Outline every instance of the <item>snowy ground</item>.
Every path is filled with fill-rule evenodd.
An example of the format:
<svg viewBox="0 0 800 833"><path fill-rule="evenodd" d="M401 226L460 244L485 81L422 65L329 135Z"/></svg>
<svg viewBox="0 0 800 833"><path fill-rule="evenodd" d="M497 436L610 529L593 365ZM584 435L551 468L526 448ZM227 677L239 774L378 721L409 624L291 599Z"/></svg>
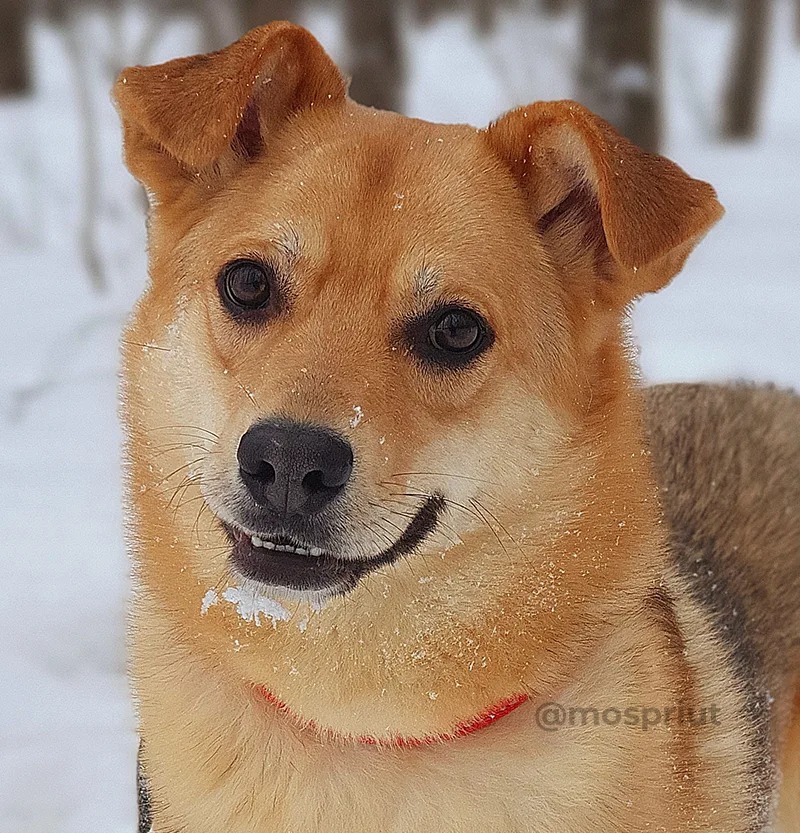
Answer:
<svg viewBox="0 0 800 833"><path fill-rule="evenodd" d="M119 165L116 121L109 103L97 92L103 173L102 257L112 285L104 297L91 292L77 248L80 140L69 68L64 61L64 44L53 31L39 29L34 42L41 61L38 96L24 103L0 102L0 273L4 295L0 347L0 528L3 584L0 606L0 831L11 833L118 833L133 830L135 731L124 673L124 610L128 569L122 544L115 383L119 326L144 282L143 229L133 186ZM633 319L648 380L751 378L800 387L800 51L791 44L788 5L781 2L763 138L755 145L720 147L711 134L730 32L718 20L671 5L666 20L667 64L665 73L670 129L667 152L691 172L715 183L729 212L668 291L640 302ZM409 34L413 71L407 111L420 117L482 124L515 102L570 95L568 63L573 60L574 22L506 21L488 48L476 43L465 24L455 18ZM191 33L177 25L160 47L159 59L193 49ZM335 54L340 51L335 21L318 14L314 27ZM92 49L86 59L99 63Z"/></svg>

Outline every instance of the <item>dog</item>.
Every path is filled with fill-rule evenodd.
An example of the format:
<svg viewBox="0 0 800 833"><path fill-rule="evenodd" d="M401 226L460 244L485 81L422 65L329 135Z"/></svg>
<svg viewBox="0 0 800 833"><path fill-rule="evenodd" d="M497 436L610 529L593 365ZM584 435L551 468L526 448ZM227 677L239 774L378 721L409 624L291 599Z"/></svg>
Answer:
<svg viewBox="0 0 800 833"><path fill-rule="evenodd" d="M253 30L223 51L123 71L115 87L127 165L149 194L150 282L124 335L123 394L130 548L136 571L130 630L132 679L140 722L142 790L155 833L354 831L531 833L800 830L800 400L790 393L742 386L666 386L643 391L631 356L625 315L634 297L665 287L722 212L713 190L664 158L641 151L574 101L539 103L513 110L485 129L429 123L363 107L349 101L343 76L310 33L286 22Z"/></svg>

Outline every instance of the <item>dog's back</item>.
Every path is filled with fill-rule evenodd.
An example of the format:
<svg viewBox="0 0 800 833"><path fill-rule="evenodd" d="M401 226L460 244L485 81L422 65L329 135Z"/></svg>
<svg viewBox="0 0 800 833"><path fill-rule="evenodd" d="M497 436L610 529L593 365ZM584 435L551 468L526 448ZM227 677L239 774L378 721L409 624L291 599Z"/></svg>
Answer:
<svg viewBox="0 0 800 833"><path fill-rule="evenodd" d="M721 638L731 647L736 673L743 685L758 693L757 705L770 713L768 729L776 755L784 760L783 815L796 819L800 779L791 764L800 749L800 723L790 729L791 718L798 715L798 682L800 678L800 397L766 386L660 385L646 391L648 431L673 557L687 589L710 612Z"/></svg>

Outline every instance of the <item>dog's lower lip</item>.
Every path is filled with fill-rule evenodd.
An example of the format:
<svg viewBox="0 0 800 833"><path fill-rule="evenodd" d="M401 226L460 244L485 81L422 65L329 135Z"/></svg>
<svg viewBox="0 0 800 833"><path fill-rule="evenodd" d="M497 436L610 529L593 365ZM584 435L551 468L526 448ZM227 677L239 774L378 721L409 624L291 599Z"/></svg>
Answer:
<svg viewBox="0 0 800 833"><path fill-rule="evenodd" d="M335 557L319 550L320 554L312 556L308 548L277 544L272 548L254 545L250 534L234 531L234 541L230 557L238 571L247 577L271 586L289 588L295 590L327 590L340 588L344 591L355 584L360 576L356 564Z"/></svg>
<svg viewBox="0 0 800 833"><path fill-rule="evenodd" d="M408 525L393 545L383 552L367 559L348 559L339 557L317 546L311 546L280 534L250 533L223 522L223 526L232 542L231 559L235 567L245 576L268 585L302 591L325 590L343 593L353 588L364 575L386 565L411 552L436 528L439 515L446 504L442 494L434 493L421 505Z"/></svg>

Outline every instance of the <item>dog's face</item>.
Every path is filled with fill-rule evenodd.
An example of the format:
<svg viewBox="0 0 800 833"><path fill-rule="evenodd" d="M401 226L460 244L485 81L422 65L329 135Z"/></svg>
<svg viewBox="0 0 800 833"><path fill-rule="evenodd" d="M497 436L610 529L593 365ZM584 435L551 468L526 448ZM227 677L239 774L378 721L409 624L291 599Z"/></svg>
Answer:
<svg viewBox="0 0 800 833"><path fill-rule="evenodd" d="M630 298L665 284L720 211L711 190L659 157L646 157L577 105L562 102L513 112L487 130L430 124L361 108L346 99L342 77L307 32L280 23L255 31L223 53L125 72L117 86L130 168L151 192L151 285L126 335L125 382L136 543L142 583L180 630L200 634L201 649L225 661L245 682L267 686L305 717L347 734L447 732L458 720L530 685L530 638L540 643L585 612L622 565L590 573L592 549L563 539L581 534L583 519L618 482L596 484L620 462L609 449L636 422L620 416L628 390L628 364L620 339L620 319Z"/></svg>
<svg viewBox="0 0 800 833"><path fill-rule="evenodd" d="M283 138L294 150L279 166L268 156L251 164L176 245L175 270L192 312L191 387L209 398L206 424L220 436L202 466L202 492L232 542L231 567L282 595L303 596L322 602L413 553L440 553L468 529L494 525L488 503L506 505L525 488L528 466L548 468L567 419L552 392L557 373L550 355L566 355L568 344L563 308L553 283L545 280L524 306L516 302L521 274L549 271L546 255L533 234L523 234L524 208L479 135L469 128L444 128L354 109L350 117L325 112ZM190 423L200 404L192 391L177 411L180 385L170 385L171 421ZM519 361L531 348L535 332L540 355ZM517 223L496 223L497 213L516 218ZM209 380L215 379L220 395L209 394Z"/></svg>

